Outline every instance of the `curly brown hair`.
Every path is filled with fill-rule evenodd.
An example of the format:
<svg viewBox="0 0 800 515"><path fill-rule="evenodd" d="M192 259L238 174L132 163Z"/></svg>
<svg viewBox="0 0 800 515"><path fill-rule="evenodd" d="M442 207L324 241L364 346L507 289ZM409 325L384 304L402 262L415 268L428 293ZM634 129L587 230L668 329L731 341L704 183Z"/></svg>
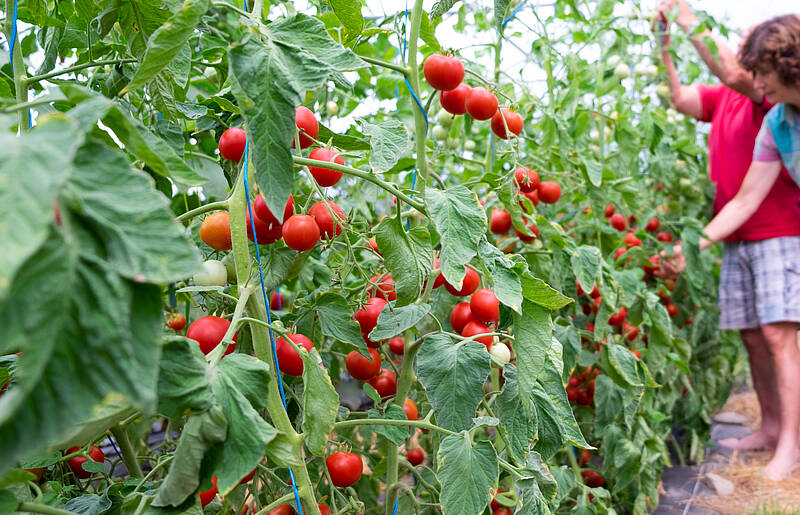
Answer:
<svg viewBox="0 0 800 515"><path fill-rule="evenodd" d="M740 53L740 60L743 67L749 71L765 73L775 72L782 83L789 85L800 85L800 16L789 14L775 17L761 23L752 30L746 39Z"/></svg>

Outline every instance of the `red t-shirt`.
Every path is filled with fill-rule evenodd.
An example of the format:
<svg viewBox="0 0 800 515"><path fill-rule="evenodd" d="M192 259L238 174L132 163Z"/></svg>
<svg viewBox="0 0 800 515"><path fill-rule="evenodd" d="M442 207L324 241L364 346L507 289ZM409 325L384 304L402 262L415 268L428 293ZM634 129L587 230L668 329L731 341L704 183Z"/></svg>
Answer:
<svg viewBox="0 0 800 515"><path fill-rule="evenodd" d="M711 130L708 138L711 181L715 183L716 193L713 207L715 214L737 194L751 163L756 137L761 127L763 118L772 106L766 99L760 107L747 97L722 85L704 86L699 86L702 108L702 121L711 122ZM755 241L778 237L800 235L800 189L784 167L768 195L751 218L724 241Z"/></svg>

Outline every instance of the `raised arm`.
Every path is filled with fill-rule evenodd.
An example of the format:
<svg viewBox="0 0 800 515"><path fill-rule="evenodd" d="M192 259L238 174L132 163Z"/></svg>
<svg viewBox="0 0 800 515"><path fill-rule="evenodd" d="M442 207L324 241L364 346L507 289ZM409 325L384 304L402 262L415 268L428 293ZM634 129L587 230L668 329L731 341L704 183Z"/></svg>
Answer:
<svg viewBox="0 0 800 515"><path fill-rule="evenodd" d="M667 49L668 39L667 35L664 40L665 44L662 50L662 58L668 78L669 85L671 93L671 102L676 110L686 115L691 116L696 119L702 118L702 103L699 89L695 86L687 86L682 84L671 55Z"/></svg>
<svg viewBox="0 0 800 515"><path fill-rule="evenodd" d="M726 42L715 36L709 31L704 31L698 34L691 35L691 41L700 56L711 72L730 88L746 96L760 105L764 99L764 95L754 87L752 74L742 68L735 53L727 46ZM686 32L693 29L698 22L698 20L685 0L663 0L659 3L658 10L662 14L671 11L677 3L678 7L678 14L676 23ZM716 55L706 42L709 37L716 47Z"/></svg>
<svg viewBox="0 0 800 515"><path fill-rule="evenodd" d="M704 231L709 239L701 240L701 249L705 249L714 243L727 237L735 231L752 216L771 189L780 173L782 165L781 161L761 162L753 161L739 191L735 197L729 202L724 207L705 228Z"/></svg>

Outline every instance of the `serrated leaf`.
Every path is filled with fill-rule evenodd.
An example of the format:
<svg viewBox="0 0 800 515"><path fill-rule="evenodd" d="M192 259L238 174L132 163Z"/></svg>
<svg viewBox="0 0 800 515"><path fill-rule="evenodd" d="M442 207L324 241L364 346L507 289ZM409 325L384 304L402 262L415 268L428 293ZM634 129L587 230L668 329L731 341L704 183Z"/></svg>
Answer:
<svg viewBox="0 0 800 515"><path fill-rule="evenodd" d="M300 353L304 363L303 372L303 416L302 425L305 444L311 453L322 457L325 452L325 445L334 426L339 405L339 396L331 382L330 376L324 367L318 352L314 347L309 353Z"/></svg>
<svg viewBox="0 0 800 515"><path fill-rule="evenodd" d="M442 249L440 256L441 271L448 283L460 289L462 285L465 272L464 267L477 253L479 243L486 230L486 216L474 193L465 187L459 185L444 191L433 188L426 189L426 205L440 238Z"/></svg>
<svg viewBox="0 0 800 515"><path fill-rule="evenodd" d="M544 366L545 360L552 343L552 324L549 310L525 300L522 306L522 314L514 314L514 347L517 358L517 372L519 384L520 396L526 406L530 399L531 392Z"/></svg>
<svg viewBox="0 0 800 515"><path fill-rule="evenodd" d="M493 290L498 300L516 312L520 312L523 299L522 288L520 278L514 269L515 263L509 259L498 249L494 245L490 244L485 237L479 242L478 254L492 277L493 286Z"/></svg>
<svg viewBox="0 0 800 515"><path fill-rule="evenodd" d="M496 487L499 474L499 466L496 451L489 441L483 440L473 444L468 433L463 432L455 435L449 435L442 439L437 454L438 463L437 476L442 486L440 499L444 515L477 515L483 512L491 499L489 490Z"/></svg>
<svg viewBox="0 0 800 515"><path fill-rule="evenodd" d="M360 0L328 0L335 14L344 28L344 41L349 42L356 38L362 31L364 24L364 20L361 11L362 6Z"/></svg>
<svg viewBox="0 0 800 515"><path fill-rule="evenodd" d="M400 334L409 328L413 327L431 311L431 306L428 304L413 304L403 307L385 307L379 315L376 327L372 331L369 335L369 338L374 341L378 341L390 338Z"/></svg>
<svg viewBox="0 0 800 515"><path fill-rule="evenodd" d="M502 24L505 18L506 13L509 4L509 0L494 0L494 18L495 26L498 32L502 32Z"/></svg>
<svg viewBox="0 0 800 515"><path fill-rule="evenodd" d="M162 347L162 356L159 368L158 385L159 413L175 419L189 412L198 412L210 408L213 398L208 382L207 373L207 364L197 344L185 338L174 337L167 340Z"/></svg>
<svg viewBox="0 0 800 515"><path fill-rule="evenodd" d="M571 257L571 262L573 271L583 290L588 292L592 291L598 275L600 271L600 265L602 258L600 251L595 247L591 247L583 245L578 247L575 252Z"/></svg>
<svg viewBox="0 0 800 515"><path fill-rule="evenodd" d="M111 507L111 502L106 492L102 496L95 494L85 494L79 497L68 500L64 507L67 511L84 515L98 515L103 513Z"/></svg>
<svg viewBox="0 0 800 515"><path fill-rule="evenodd" d="M408 130L404 124L398 120L391 119L374 124L361 120L362 132L370 138L371 151L369 155L370 166L376 171L385 172L389 170L398 162L399 158L408 154L411 148Z"/></svg>
<svg viewBox="0 0 800 515"><path fill-rule="evenodd" d="M402 445L408 437L409 433L409 428L405 426L377 425L370 425L369 428L374 432L385 437L391 441L396 445ZM401 407L391 403L387 408L385 414L381 414L378 410L372 409L367 412L367 419L380 419L407 420L405 413ZM365 422L365 426L369 425Z"/></svg>
<svg viewBox="0 0 800 515"><path fill-rule="evenodd" d="M608 357L608 362L624 381L632 386L644 386L638 373L637 359L628 348L614 343L610 343L605 346Z"/></svg>
<svg viewBox="0 0 800 515"><path fill-rule="evenodd" d="M537 436L537 426L536 411L531 409L529 404L520 395L516 367L507 363L503 368L504 383L502 392L497 398L495 402L497 412L502 424L500 429L506 432L509 442L509 450L517 459L521 461L532 445Z"/></svg>
<svg viewBox="0 0 800 515"><path fill-rule="evenodd" d="M428 230L423 226L416 226L407 232L399 217L387 217L373 230L379 247L384 256L384 262L387 269L391 272L397 294L397 306L403 306L416 300L430 275L433 262L433 251Z"/></svg>
<svg viewBox="0 0 800 515"><path fill-rule="evenodd" d="M522 277L522 295L529 301L545 308L552 310L557 310L573 302L573 299L567 297L556 290L542 280L525 273Z"/></svg>
<svg viewBox="0 0 800 515"><path fill-rule="evenodd" d="M370 356L368 349L361 334L359 325L352 318L350 307L345 298L338 294L332 292L328 292L318 296L315 300L315 309L320 321L322 334L354 346L365 358Z"/></svg>
<svg viewBox="0 0 800 515"><path fill-rule="evenodd" d="M455 431L467 429L471 426L477 407L484 395L483 387L489 375L491 359L483 344L472 341L465 345L455 346L447 335L436 334L425 339L417 356L417 374L426 391L436 417L437 423L442 427Z"/></svg>
<svg viewBox="0 0 800 515"><path fill-rule="evenodd" d="M458 0L440 0L435 2L430 12L430 18L433 19L440 17L452 7Z"/></svg>
<svg viewBox="0 0 800 515"><path fill-rule="evenodd" d="M321 87L333 73L357 69L367 65L353 53L332 40L320 20L303 14L278 19L261 30L266 33L260 37L250 36L227 50L233 91L245 120L251 160L255 170L257 183L269 209L280 216L292 190L294 177L290 148L295 135L294 108L301 104L307 91Z"/></svg>
<svg viewBox="0 0 800 515"><path fill-rule="evenodd" d="M62 116L48 118L30 132L18 138L9 133L0 134L0 222L0 246L4 249L0 256L0 301L4 300L16 271L44 242L53 219L51 203L55 198L59 187L67 179L70 165L75 154L83 141L83 135L75 124Z"/></svg>
<svg viewBox="0 0 800 515"><path fill-rule="evenodd" d="M210 0L185 0L181 8L176 13L154 32L150 36L141 64L130 82L120 93L122 95L145 84L169 64L180 52L193 34L201 18L210 7Z"/></svg>

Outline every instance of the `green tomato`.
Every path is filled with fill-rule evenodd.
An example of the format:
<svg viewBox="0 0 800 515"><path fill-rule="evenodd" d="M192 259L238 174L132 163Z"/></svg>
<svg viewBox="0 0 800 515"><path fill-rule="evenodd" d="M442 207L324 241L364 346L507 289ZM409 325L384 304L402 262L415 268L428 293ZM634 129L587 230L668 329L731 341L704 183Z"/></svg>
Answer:
<svg viewBox="0 0 800 515"><path fill-rule="evenodd" d="M621 58L617 55L610 55L606 60L606 65L607 67L612 69L616 67L620 64L621 60Z"/></svg>
<svg viewBox="0 0 800 515"><path fill-rule="evenodd" d="M432 132L434 139L441 141L446 140L449 134L449 130L447 128L440 125L435 125Z"/></svg>
<svg viewBox="0 0 800 515"><path fill-rule="evenodd" d="M666 84L661 83L657 87L657 94L660 98L667 99L671 97L671 91L670 87Z"/></svg>
<svg viewBox="0 0 800 515"><path fill-rule="evenodd" d="M326 108L327 112L330 116L334 116L338 114L339 110L339 107L337 103L332 101L328 101L326 104Z"/></svg>
<svg viewBox="0 0 800 515"><path fill-rule="evenodd" d="M630 71L628 65L624 63L619 63L614 69L614 74L617 78L621 79L625 79L629 77Z"/></svg>
<svg viewBox="0 0 800 515"><path fill-rule="evenodd" d="M447 142L448 147L453 150L458 149L461 145L461 144L460 140L456 139L449 139Z"/></svg>
<svg viewBox="0 0 800 515"><path fill-rule="evenodd" d="M227 279L230 284L237 284L237 279L235 267L235 261L234 257L233 252L229 252L222 260L222 263L225 265L227 273Z"/></svg>
<svg viewBox="0 0 800 515"><path fill-rule="evenodd" d="M471 151L475 150L476 146L476 142L472 140L466 140L464 144L465 151L466 150Z"/></svg>
<svg viewBox="0 0 800 515"><path fill-rule="evenodd" d="M508 347L503 343L495 342L491 347L489 351L491 355L499 360L504 363L510 362L511 358L511 353Z"/></svg>
<svg viewBox="0 0 800 515"><path fill-rule="evenodd" d="M437 114L436 121L438 124L444 127L450 127L454 120L454 115L443 110L442 110Z"/></svg>
<svg viewBox="0 0 800 515"><path fill-rule="evenodd" d="M215 260L208 260L203 263L203 271L196 274L193 279L195 284L199 286L225 286L227 283L227 278L228 272L226 267L221 261Z"/></svg>
<svg viewBox="0 0 800 515"><path fill-rule="evenodd" d="M658 75L658 68L655 64L651 64L646 67L645 74L648 78L655 79Z"/></svg>

